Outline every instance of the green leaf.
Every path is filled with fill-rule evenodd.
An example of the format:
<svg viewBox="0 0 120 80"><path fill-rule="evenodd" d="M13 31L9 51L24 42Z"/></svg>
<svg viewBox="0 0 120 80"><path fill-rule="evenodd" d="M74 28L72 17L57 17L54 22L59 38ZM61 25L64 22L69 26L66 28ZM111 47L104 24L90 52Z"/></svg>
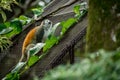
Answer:
<svg viewBox="0 0 120 80"><path fill-rule="evenodd" d="M31 66L39 60L39 57L35 55L33 57L32 55L28 61L28 66Z"/></svg>
<svg viewBox="0 0 120 80"><path fill-rule="evenodd" d="M22 30L22 23L20 21L16 20L17 21L12 21L10 22L10 26L8 27L10 27L14 30L6 34L5 35L10 38L15 35L20 33Z"/></svg>
<svg viewBox="0 0 120 80"><path fill-rule="evenodd" d="M0 9L0 13L2 17L4 22L5 22L7 18L6 19L6 15L4 11Z"/></svg>
<svg viewBox="0 0 120 80"><path fill-rule="evenodd" d="M80 20L79 19L82 13L80 10L80 5L77 5L73 7L75 8L73 9L76 15L75 14L76 19Z"/></svg>
<svg viewBox="0 0 120 80"><path fill-rule="evenodd" d="M20 75L16 72L17 73L11 73L7 74L5 78L1 79L4 80L19 80Z"/></svg>
<svg viewBox="0 0 120 80"><path fill-rule="evenodd" d="M63 35L73 24L77 22L78 21L74 18L71 18L66 21L61 22L62 30L61 35Z"/></svg>
<svg viewBox="0 0 120 80"><path fill-rule="evenodd" d="M43 8L41 7L36 7L38 8L33 8L32 10L35 16L40 16L43 12Z"/></svg>
<svg viewBox="0 0 120 80"><path fill-rule="evenodd" d="M9 27L5 29L3 29L0 33L1 35L6 34L12 31L14 29L10 27Z"/></svg>
<svg viewBox="0 0 120 80"><path fill-rule="evenodd" d="M74 6L74 9L73 9L76 14L79 15L80 15L80 5L78 5Z"/></svg>
<svg viewBox="0 0 120 80"><path fill-rule="evenodd" d="M14 30L13 29L13 28L10 27L10 22L7 22L0 24L0 34L3 35L8 33Z"/></svg>
<svg viewBox="0 0 120 80"><path fill-rule="evenodd" d="M50 36L50 38L48 38L45 42L45 46L43 48L43 52L45 52L53 46L53 45L58 43L58 38L54 36Z"/></svg>
<svg viewBox="0 0 120 80"><path fill-rule="evenodd" d="M11 22L10 24L10 22L6 22L3 24L7 27L10 27Z"/></svg>
<svg viewBox="0 0 120 80"><path fill-rule="evenodd" d="M23 25L25 25L31 22L32 20L32 19L23 15L22 15L17 19L21 21Z"/></svg>
<svg viewBox="0 0 120 80"><path fill-rule="evenodd" d="M6 28L5 24L1 23L0 26L0 31L1 31Z"/></svg>

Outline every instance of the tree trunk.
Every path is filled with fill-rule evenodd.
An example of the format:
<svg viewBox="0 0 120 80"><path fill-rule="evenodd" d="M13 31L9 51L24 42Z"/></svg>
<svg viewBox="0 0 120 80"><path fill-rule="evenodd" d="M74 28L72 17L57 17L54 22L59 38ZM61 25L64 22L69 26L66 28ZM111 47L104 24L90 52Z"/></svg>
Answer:
<svg viewBox="0 0 120 80"><path fill-rule="evenodd" d="M120 46L120 41L119 37L120 31L120 0L89 0L89 4L88 19L89 23L88 21L88 25L86 39L86 52L93 52L99 50L97 49L113 50L114 50Z"/></svg>

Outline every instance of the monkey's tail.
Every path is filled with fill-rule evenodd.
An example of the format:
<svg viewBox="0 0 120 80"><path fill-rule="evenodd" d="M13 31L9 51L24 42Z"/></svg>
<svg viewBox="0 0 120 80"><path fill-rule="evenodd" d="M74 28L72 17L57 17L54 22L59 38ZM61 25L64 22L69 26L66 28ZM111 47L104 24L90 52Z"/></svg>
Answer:
<svg viewBox="0 0 120 80"><path fill-rule="evenodd" d="M22 62L24 57L24 47L22 47L22 54L20 59L19 62Z"/></svg>
<svg viewBox="0 0 120 80"><path fill-rule="evenodd" d="M23 53L19 61L19 62L23 62L22 61L24 57Z"/></svg>

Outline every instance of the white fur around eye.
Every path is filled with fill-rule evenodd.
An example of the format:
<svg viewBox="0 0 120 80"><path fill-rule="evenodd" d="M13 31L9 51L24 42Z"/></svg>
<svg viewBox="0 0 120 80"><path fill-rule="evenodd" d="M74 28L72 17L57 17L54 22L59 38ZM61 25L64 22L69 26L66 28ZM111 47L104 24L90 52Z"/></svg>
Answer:
<svg viewBox="0 0 120 80"><path fill-rule="evenodd" d="M46 18L45 23L47 23L51 22L51 21L47 19Z"/></svg>

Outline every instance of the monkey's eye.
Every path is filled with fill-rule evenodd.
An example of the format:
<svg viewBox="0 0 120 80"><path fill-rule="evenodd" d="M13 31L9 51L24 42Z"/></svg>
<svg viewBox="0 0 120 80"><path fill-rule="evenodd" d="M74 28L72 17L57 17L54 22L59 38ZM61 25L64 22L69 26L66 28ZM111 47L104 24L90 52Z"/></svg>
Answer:
<svg viewBox="0 0 120 80"><path fill-rule="evenodd" d="M48 19L44 20L43 24L45 27L48 27L48 28L51 27L52 24L52 22L49 20ZM50 26L48 27L48 26Z"/></svg>
<svg viewBox="0 0 120 80"><path fill-rule="evenodd" d="M48 23L49 24L51 24L50 20Z"/></svg>

